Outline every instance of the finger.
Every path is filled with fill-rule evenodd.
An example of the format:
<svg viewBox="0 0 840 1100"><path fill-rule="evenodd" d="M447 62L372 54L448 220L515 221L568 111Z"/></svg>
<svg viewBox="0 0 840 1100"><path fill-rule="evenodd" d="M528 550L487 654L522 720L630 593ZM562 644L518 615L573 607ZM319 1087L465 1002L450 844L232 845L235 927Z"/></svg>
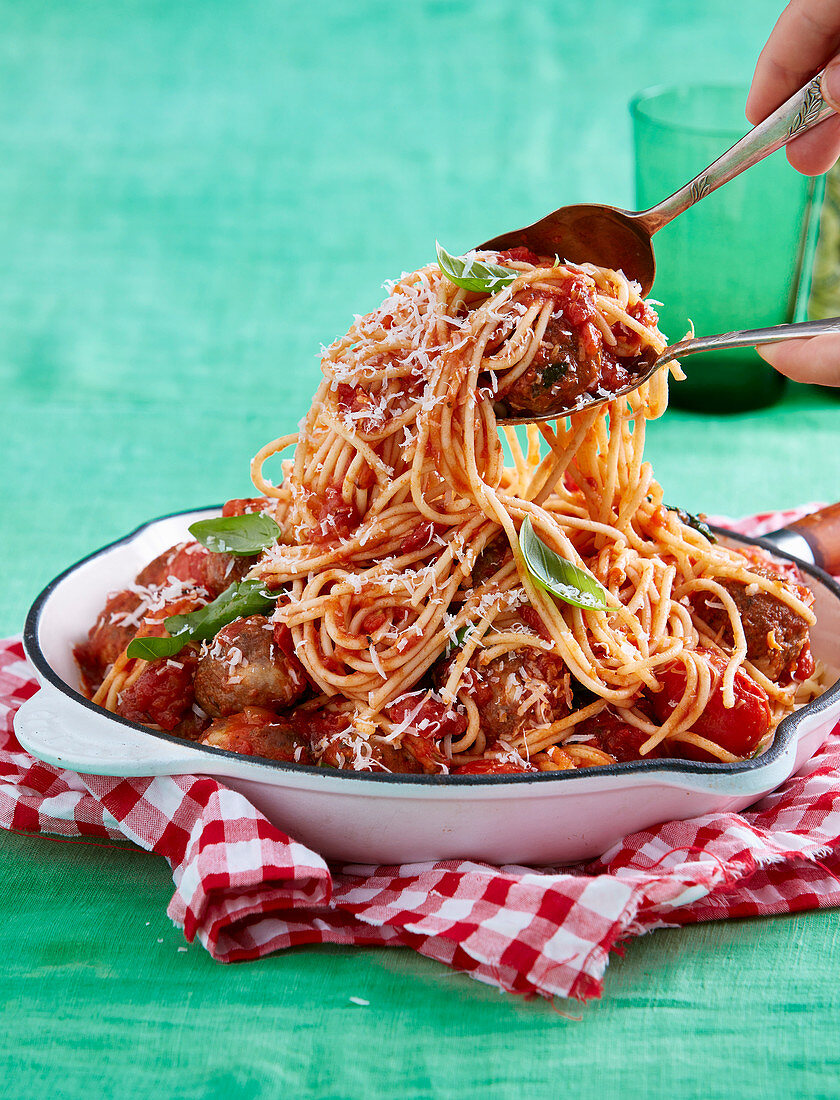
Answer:
<svg viewBox="0 0 840 1100"><path fill-rule="evenodd" d="M840 48L840 5L834 0L792 0L780 16L759 58L747 100L746 113L750 122L754 125L761 121L807 82Z"/></svg>
<svg viewBox="0 0 840 1100"><path fill-rule="evenodd" d="M788 144L786 151L789 162L798 172L811 176L820 174L829 170L840 155L840 116L828 118L818 126Z"/></svg>
<svg viewBox="0 0 840 1100"><path fill-rule="evenodd" d="M828 334L806 339L798 339L771 345L764 345L756 349L763 358L781 373L798 382L812 383L829 386L840 386L840 334Z"/></svg>
<svg viewBox="0 0 840 1100"><path fill-rule="evenodd" d="M828 170L840 154L840 114L836 117L828 119L820 125L789 144L787 148L788 159L794 168L807 175L816 175ZM840 57L835 57L826 65L821 84L821 89L823 97L835 111L840 112Z"/></svg>

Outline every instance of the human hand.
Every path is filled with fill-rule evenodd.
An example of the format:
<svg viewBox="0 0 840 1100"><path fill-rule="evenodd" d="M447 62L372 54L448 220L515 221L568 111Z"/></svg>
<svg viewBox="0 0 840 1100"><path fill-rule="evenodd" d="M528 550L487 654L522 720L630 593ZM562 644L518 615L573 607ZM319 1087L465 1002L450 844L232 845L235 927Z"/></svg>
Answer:
<svg viewBox="0 0 840 1100"><path fill-rule="evenodd" d="M759 58L746 105L747 118L754 125L760 122L825 66L821 89L823 97L835 111L840 112L840 4L837 0L791 0L779 18ZM758 348L759 354L779 372L797 381L840 387L840 335L827 334ZM827 171L840 155L840 117L838 113L786 146L789 161L801 174L814 175Z"/></svg>
<svg viewBox="0 0 840 1100"><path fill-rule="evenodd" d="M823 97L834 110L840 112L840 45L840 3L836 0L791 0L779 18L759 58L746 105L746 116L753 125L760 122L825 66L821 88ZM829 119L787 145L787 156L794 168L806 175L816 175L828 170L840 155L840 115Z"/></svg>

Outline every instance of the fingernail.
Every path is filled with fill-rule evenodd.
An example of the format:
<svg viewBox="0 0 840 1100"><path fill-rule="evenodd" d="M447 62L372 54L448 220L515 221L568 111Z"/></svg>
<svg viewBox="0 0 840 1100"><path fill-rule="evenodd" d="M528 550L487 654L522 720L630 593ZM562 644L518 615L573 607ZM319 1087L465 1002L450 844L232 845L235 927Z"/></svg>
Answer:
<svg viewBox="0 0 840 1100"><path fill-rule="evenodd" d="M840 57L836 57L826 66L820 85L823 98L836 112L840 112Z"/></svg>

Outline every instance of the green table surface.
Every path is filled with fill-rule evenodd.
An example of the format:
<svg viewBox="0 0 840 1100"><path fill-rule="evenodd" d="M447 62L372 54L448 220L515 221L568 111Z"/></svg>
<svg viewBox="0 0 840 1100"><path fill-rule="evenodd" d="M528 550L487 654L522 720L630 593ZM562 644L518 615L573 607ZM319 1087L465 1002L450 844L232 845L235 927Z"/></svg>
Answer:
<svg viewBox="0 0 840 1100"><path fill-rule="evenodd" d="M1 0L0 16L0 386L2 422L0 633L17 633L32 597L62 567L150 517L249 493L247 458L267 439L293 429L318 380L317 349L379 300L382 280L430 260L436 236L453 252L566 201L601 200L632 206L632 155L626 99L646 83L746 79L778 11L775 0L524 2L450 0L289 2ZM663 931L632 943L607 971L604 999L584 1007L508 997L403 950L304 949L225 968L185 941L164 915L172 884L163 861L126 846L67 842L1 833L0 1079L3 1094L39 1097L506 1096L830 1097L840 1094L837 916L831 912ZM669 500L692 510L737 514L840 496L837 397L793 386L774 409L730 417L673 412L651 427L648 450Z"/></svg>

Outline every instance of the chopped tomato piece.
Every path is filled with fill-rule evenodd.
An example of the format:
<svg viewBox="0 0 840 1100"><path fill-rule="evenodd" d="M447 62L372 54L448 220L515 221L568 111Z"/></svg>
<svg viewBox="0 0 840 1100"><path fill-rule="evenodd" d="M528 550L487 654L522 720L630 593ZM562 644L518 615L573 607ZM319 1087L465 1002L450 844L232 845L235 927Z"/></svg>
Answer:
<svg viewBox="0 0 840 1100"><path fill-rule="evenodd" d="M809 641L807 640L791 673L793 679L797 681L804 681L814 674L815 664Z"/></svg>
<svg viewBox="0 0 840 1100"><path fill-rule="evenodd" d="M265 508L265 500L262 498L233 498L225 503L222 510L223 517L228 517L260 512Z"/></svg>
<svg viewBox="0 0 840 1100"><path fill-rule="evenodd" d="M341 491L333 486L325 490L319 509L317 525L311 535L312 541L316 543L336 541L347 538L358 525L359 516L354 503L344 501Z"/></svg>
<svg viewBox="0 0 840 1100"><path fill-rule="evenodd" d="M399 554L408 554L428 546L438 532L438 527L433 521L427 521L418 525L404 537L398 548Z"/></svg>
<svg viewBox="0 0 840 1100"><path fill-rule="evenodd" d="M431 697L421 702L425 693L421 691L407 694L394 701L386 710L388 718L398 726L409 720L405 730L410 734L429 739L436 740L448 735L459 736L463 734L468 723L464 714Z"/></svg>
<svg viewBox="0 0 840 1100"><path fill-rule="evenodd" d="M196 664L196 654L187 649L171 659L160 659L149 663L134 683L119 694L116 712L127 719L143 724L151 724L168 731L173 730L190 710L195 699L193 686Z"/></svg>
<svg viewBox="0 0 840 1100"><path fill-rule="evenodd" d="M574 733L581 736L592 736L591 744L614 757L617 762L625 762L656 758L663 755L659 747L642 757L639 750L651 735L623 721L608 708L575 726Z"/></svg>
<svg viewBox="0 0 840 1100"><path fill-rule="evenodd" d="M461 775L506 774L533 772L539 770L529 764L519 764L513 761L501 760L480 760L469 764L463 765L452 770L452 774Z"/></svg>

